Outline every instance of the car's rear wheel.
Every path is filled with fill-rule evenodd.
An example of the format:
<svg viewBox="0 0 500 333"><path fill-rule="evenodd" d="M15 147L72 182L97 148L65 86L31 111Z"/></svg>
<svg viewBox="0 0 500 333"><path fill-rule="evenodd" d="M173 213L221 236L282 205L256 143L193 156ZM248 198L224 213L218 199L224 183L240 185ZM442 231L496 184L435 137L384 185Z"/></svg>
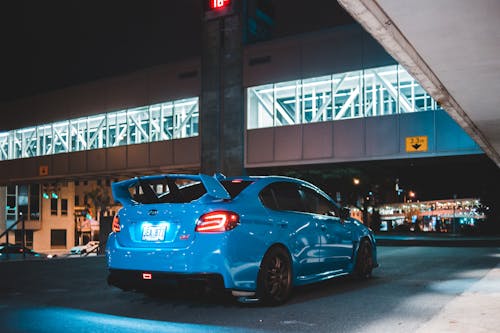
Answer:
<svg viewBox="0 0 500 333"><path fill-rule="evenodd" d="M277 246L270 249L263 258L260 268L258 279L258 296L261 302L271 305L276 305L284 303L290 297L292 288L292 269L290 256L284 248Z"/></svg>
<svg viewBox="0 0 500 333"><path fill-rule="evenodd" d="M371 277L373 268L373 254L372 247L370 243L367 239L363 239L360 244L358 249L355 267L354 272L355 276L362 279L367 279Z"/></svg>

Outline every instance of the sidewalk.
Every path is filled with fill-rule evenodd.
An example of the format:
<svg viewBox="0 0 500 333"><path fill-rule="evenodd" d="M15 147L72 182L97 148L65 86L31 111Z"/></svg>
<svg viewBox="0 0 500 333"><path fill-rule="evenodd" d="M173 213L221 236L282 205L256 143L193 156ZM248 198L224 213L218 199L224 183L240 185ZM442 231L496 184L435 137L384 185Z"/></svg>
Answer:
<svg viewBox="0 0 500 333"><path fill-rule="evenodd" d="M481 247L485 246L490 247L500 246L500 236L486 236L480 235L468 236L448 234L437 234L415 233L380 233L375 235L377 245L384 246L438 246Z"/></svg>
<svg viewBox="0 0 500 333"><path fill-rule="evenodd" d="M499 332L500 296L500 265L491 270L480 280L463 293L452 300L438 313L429 321L418 329L416 333L441 332L466 333L470 332L479 333ZM440 234L424 234L420 233L402 234L392 233L390 234L377 234L375 237L379 246L432 246L483 247L500 247L500 236L471 236Z"/></svg>
<svg viewBox="0 0 500 333"><path fill-rule="evenodd" d="M498 317L500 310L500 265L494 268L484 277L463 293L455 298L430 320L418 329L416 333L441 332L462 332L481 333L500 332L500 321ZM500 247L500 236L468 236L444 234L426 234L418 233L402 234L392 233L390 234L377 234L376 238L378 246L425 246L490 247Z"/></svg>
<svg viewBox="0 0 500 333"><path fill-rule="evenodd" d="M479 333L500 332L500 321L498 316L500 312L500 264L488 273L485 277L474 284L466 291L447 304L438 314L416 331L417 333L440 332L470 332Z"/></svg>

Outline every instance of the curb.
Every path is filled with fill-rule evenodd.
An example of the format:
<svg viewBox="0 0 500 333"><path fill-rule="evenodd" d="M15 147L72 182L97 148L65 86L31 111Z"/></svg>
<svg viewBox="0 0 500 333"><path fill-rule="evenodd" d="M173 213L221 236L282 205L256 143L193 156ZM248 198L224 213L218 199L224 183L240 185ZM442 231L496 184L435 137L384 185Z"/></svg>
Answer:
<svg viewBox="0 0 500 333"><path fill-rule="evenodd" d="M377 245L382 246L428 246L451 247L500 247L500 237L472 237L450 236L438 236L392 235L376 235L375 237Z"/></svg>

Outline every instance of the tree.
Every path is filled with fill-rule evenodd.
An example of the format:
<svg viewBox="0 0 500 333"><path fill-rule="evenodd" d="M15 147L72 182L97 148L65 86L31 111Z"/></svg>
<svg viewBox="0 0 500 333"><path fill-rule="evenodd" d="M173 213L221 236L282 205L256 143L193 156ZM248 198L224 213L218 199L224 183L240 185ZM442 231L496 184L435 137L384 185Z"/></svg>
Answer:
<svg viewBox="0 0 500 333"><path fill-rule="evenodd" d="M89 198L92 203L91 207L95 213L95 217L97 221L101 221L101 217L103 216L105 211L111 207L112 200L107 190L105 190L101 187L94 187L90 192L85 192L85 196L87 199L85 203L87 205L89 205L87 201Z"/></svg>

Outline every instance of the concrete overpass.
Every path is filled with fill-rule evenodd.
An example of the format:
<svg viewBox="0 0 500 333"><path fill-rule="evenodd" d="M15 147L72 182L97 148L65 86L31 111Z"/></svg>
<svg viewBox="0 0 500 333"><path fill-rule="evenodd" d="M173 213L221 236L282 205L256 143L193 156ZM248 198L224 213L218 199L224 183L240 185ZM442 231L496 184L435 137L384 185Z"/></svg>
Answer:
<svg viewBox="0 0 500 333"><path fill-rule="evenodd" d="M397 0L337 0L400 64L401 64L415 77L426 90L479 145L490 158L500 167L500 97L497 90L500 85L500 32L500 2L496 0L480 0L476 1L458 0L427 0L402 2Z"/></svg>

